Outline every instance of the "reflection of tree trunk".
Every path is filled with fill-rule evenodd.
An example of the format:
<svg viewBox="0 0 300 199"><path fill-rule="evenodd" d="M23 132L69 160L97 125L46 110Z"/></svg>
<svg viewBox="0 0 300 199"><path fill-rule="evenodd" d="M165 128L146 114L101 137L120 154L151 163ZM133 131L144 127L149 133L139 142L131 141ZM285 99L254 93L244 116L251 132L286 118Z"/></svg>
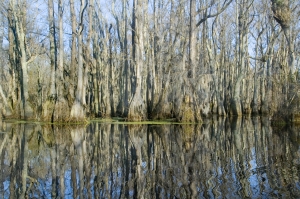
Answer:
<svg viewBox="0 0 300 199"><path fill-rule="evenodd" d="M84 181L84 147L85 143L84 139L85 133L85 128L83 127L78 127L71 130L71 135L75 150L77 153L78 166L77 168L79 176L79 180L78 178L79 184L79 197L81 198L85 198L83 197ZM74 181L73 184L75 184ZM72 188L75 189L75 187ZM77 156L73 157L74 158Z"/></svg>
<svg viewBox="0 0 300 199"><path fill-rule="evenodd" d="M113 156L114 152L113 150L114 146L114 129L112 124L111 126L111 130L107 133L109 133L109 144L108 153L111 154L112 154L109 159L109 174L110 178L109 181L111 182L110 191L110 197L113 198L114 182L113 164L114 158L114 154Z"/></svg>
<svg viewBox="0 0 300 199"><path fill-rule="evenodd" d="M136 198L141 198L142 196L143 198L145 185L144 180L144 175L142 171L142 165L143 161L142 157L143 139L144 136L146 131L145 126L133 126L129 128L130 141L131 140L132 141L131 152L131 158L132 156L131 163L131 167L133 168L132 173L133 174L135 179L134 182L134 187Z"/></svg>
<svg viewBox="0 0 300 199"><path fill-rule="evenodd" d="M25 127L26 126L22 125L20 127L21 136L23 136L20 138L21 143L20 156L18 159L20 162L22 166L21 165L22 180L21 184L22 184L20 196L20 198L25 198L25 195L27 198L27 187L26 180L28 173L28 144L26 136Z"/></svg>
<svg viewBox="0 0 300 199"><path fill-rule="evenodd" d="M99 164L98 165L100 151L99 147L100 143L99 144L100 135L99 124L95 123L97 124L94 124L94 133L95 131L94 137L94 141L95 145L93 150L92 159L94 160L93 163L95 164L94 171L93 187L91 188L94 190L100 190L100 186L99 173L100 172L98 168ZM93 197L96 198L100 198L98 191L94 191L94 193Z"/></svg>
<svg viewBox="0 0 300 199"><path fill-rule="evenodd" d="M51 163L51 167L52 173L51 171L52 177L52 188L51 197L54 198L58 197L59 195L59 186L58 188L59 182L59 177L57 173L57 145L56 143L53 143L52 147L51 145L50 153ZM51 134L54 134L53 130L52 132L51 130Z"/></svg>
<svg viewBox="0 0 300 199"><path fill-rule="evenodd" d="M10 193L15 193L16 193L15 188L16 183L17 185L17 178L16 180L17 175L16 160L17 153L16 149L18 149L17 144L17 135L14 131L14 129L12 129L12 135L10 148L9 150L11 154L10 157L10 182L14 182L12 183L10 183L9 188ZM9 197L13 199L15 195L13 194Z"/></svg>
<svg viewBox="0 0 300 199"><path fill-rule="evenodd" d="M91 180L93 169L92 155L94 146L92 145L93 137L89 137L94 134L91 132L94 132L92 128L92 126L87 126L88 130L86 131L88 136L84 141L83 143L84 161L85 180L86 189L89 190L91 190ZM92 194L91 191L88 191L88 198L92 198Z"/></svg>
<svg viewBox="0 0 300 199"><path fill-rule="evenodd" d="M77 198L77 186L76 169L76 164L77 162L75 158L75 147L73 143L70 147L70 151L71 163L71 178L73 193L73 197L76 198Z"/></svg>
<svg viewBox="0 0 300 199"><path fill-rule="evenodd" d="M241 129L241 125L242 119L239 117L233 117L231 123L231 127L232 133L234 137L234 144L237 150L239 150L239 151L243 149L243 145L242 147L243 141L240 133Z"/></svg>
<svg viewBox="0 0 300 199"><path fill-rule="evenodd" d="M62 132L58 131L61 129L57 129L57 134L61 137L57 137L60 139L56 141L56 144L60 144L58 146L59 151L58 152L58 169L57 167L58 172L60 189L60 196L61 198L65 198L65 179L66 163L66 159L65 159L67 156L66 151L65 151L67 146L66 145L66 140L63 139L63 136Z"/></svg>
<svg viewBox="0 0 300 199"><path fill-rule="evenodd" d="M3 172L5 170L3 169L5 164L5 151L3 149L4 144L6 144L8 135L8 132L6 136L3 140L0 146L0 168ZM0 190L4 190L4 183L1 183L0 186ZM2 175L0 175L0 179L2 182ZM0 130L1 128L1 123L0 125ZM0 120L1 122L1 118ZM3 198L3 195L2 196Z"/></svg>
<svg viewBox="0 0 300 199"><path fill-rule="evenodd" d="M25 127L24 125L18 125L15 127L17 128L12 130L13 135L11 152L13 153L11 163L12 173L13 175L11 181L15 182L10 184L11 188L10 186L11 193L16 193L16 198L23 198L27 197L27 193L26 192L27 190L26 181L28 174L28 144L26 136ZM17 187L18 187L18 191L12 191Z"/></svg>
<svg viewBox="0 0 300 199"><path fill-rule="evenodd" d="M123 132L124 136L123 134L124 140L124 149L121 150L124 151L124 160L123 167L124 179L122 184L122 188L124 185L125 190L125 194L124 192L125 198L129 198L129 187L127 183L129 180L130 170L129 157L130 159L129 142L129 137L128 126L124 126Z"/></svg>
<svg viewBox="0 0 300 199"><path fill-rule="evenodd" d="M253 188L260 188L269 183L271 187L283 186L283 191L292 188L296 188L298 170L294 169L297 164L300 137L298 131L288 129L290 134L286 133L282 134L282 129L278 134L274 134L267 117L262 120L258 117L250 119L242 118L214 120L202 126L186 125L168 125L162 126L152 125L146 126L103 124L93 124L86 129L85 127L76 127L72 129L71 138L65 136L65 129L54 128L43 129L43 133L37 133L39 139L37 147L32 141L37 137L31 135L32 126L17 125L13 127L11 133L1 134L4 139L0 141L1 171L9 185L4 184L5 192L0 191L0 195L8 193L10 198L25 198L31 196L62 198L67 197L63 191L70 191L67 175L71 169L71 176L73 192L72 198L175 198L222 197L226 195L229 199L234 195L254 197ZM39 185L33 187L30 183L31 178L28 174L38 175ZM47 167L36 168L43 160ZM38 147L38 156L30 155L35 153L33 148ZM258 184L251 184L248 179L255 179ZM42 129L34 128L35 132ZM39 186L45 186L42 191ZM42 154L44 149L47 154ZM66 187L63 186L66 179ZM43 147L41 140L45 143ZM223 122L227 122L226 127ZM3 173L8 170L8 174ZM41 176L42 172L46 176Z"/></svg>

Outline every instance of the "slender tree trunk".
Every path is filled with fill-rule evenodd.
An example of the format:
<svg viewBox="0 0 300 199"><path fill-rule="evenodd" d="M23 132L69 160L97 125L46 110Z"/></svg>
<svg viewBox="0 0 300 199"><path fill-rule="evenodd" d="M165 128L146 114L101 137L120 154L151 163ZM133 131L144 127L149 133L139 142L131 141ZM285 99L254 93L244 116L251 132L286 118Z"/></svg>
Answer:
<svg viewBox="0 0 300 199"><path fill-rule="evenodd" d="M3 54L3 44L4 38L3 40L4 36L4 24L1 20L0 22L0 55L2 58ZM4 18L0 13L1 18L3 19Z"/></svg>
<svg viewBox="0 0 300 199"><path fill-rule="evenodd" d="M64 75L63 76L64 70L64 39L63 20L63 1L65 0L59 0L58 3L58 16L59 40L59 44L58 48L59 52L58 57L58 68L57 79L56 83L58 86L58 93L59 97L62 97L64 94L64 87L63 83Z"/></svg>
<svg viewBox="0 0 300 199"><path fill-rule="evenodd" d="M55 78L56 78L57 58L56 47L55 32L56 32L54 19L54 15L53 0L48 0L48 13L49 31L50 51L49 50L50 56L50 87L47 95L47 99L44 105L43 106L43 120L48 121L53 121L53 119L54 107L56 102L57 96Z"/></svg>
<svg viewBox="0 0 300 199"><path fill-rule="evenodd" d="M243 80L245 76L247 68L246 66L247 46L248 48L247 41L247 33L249 24L248 19L249 10L252 3L248 0L247 0L242 3L241 5L237 0L236 3L236 23L238 28L238 32L236 40L237 43L236 48L237 55L236 56L236 79L233 83L233 95L231 101L230 114L239 116L243 114L242 106L246 107L249 104L242 104L241 97L239 96L246 94L241 91L241 87L243 83Z"/></svg>
<svg viewBox="0 0 300 199"><path fill-rule="evenodd" d="M115 114L114 101L114 97L113 82L114 84L113 77L113 66L112 47L113 49L112 42L112 25L110 25L109 32L108 30L109 36L109 69L108 73L109 72L108 76L109 78L107 84L108 82L109 101L110 111L109 116L113 116L114 112Z"/></svg>
<svg viewBox="0 0 300 199"><path fill-rule="evenodd" d="M275 35L272 31L271 34L267 37L269 41L267 51L266 49L267 55L267 59L265 63L264 64L263 70L263 75L264 79L261 79L261 114L269 114L272 109L278 102L279 101L274 101L272 95L272 87L273 83L272 78L272 72L274 56L274 47L275 41L278 35Z"/></svg>
<svg viewBox="0 0 300 199"><path fill-rule="evenodd" d="M70 77L69 78L69 93L68 98L69 106L72 106L73 102L74 103L76 83L75 82L77 81L76 70L77 61L76 59L77 55L76 40L76 32L77 24L75 11L74 0L70 0L70 6L71 24L72 31L71 48L71 60L69 68Z"/></svg>
<svg viewBox="0 0 300 199"><path fill-rule="evenodd" d="M254 73L254 80L253 84L254 84L253 92L252 109L252 114L257 115L259 112L259 94L259 78L261 78L257 72L258 68L258 62L259 61L255 60ZM258 37L256 41L257 42L257 46L255 48L255 54L257 57L258 53L258 43L260 40Z"/></svg>
<svg viewBox="0 0 300 199"><path fill-rule="evenodd" d="M59 50L58 59L58 65L56 75L57 95L57 97L54 110L53 119L55 121L64 121L68 119L69 118L69 114L70 112L68 103L65 96L66 96L67 90L66 92L64 80L65 79L64 74L64 40L63 19L63 9L64 11L63 4L63 0L59 0L58 3L58 15L59 35L59 41L58 52Z"/></svg>
<svg viewBox="0 0 300 199"><path fill-rule="evenodd" d="M0 80L2 82L4 82L4 67L2 67L4 64L4 57L3 46L4 30L4 26L2 21L0 19L0 67L1 65L0 74L1 75ZM0 119L1 121L3 114L4 116L6 112L6 108L8 108L9 107L7 98L4 94L1 83L0 86L0 100L2 97L2 101L0 101ZM0 13L0 17L3 18L3 17Z"/></svg>
<svg viewBox="0 0 300 199"><path fill-rule="evenodd" d="M92 72L93 90L94 88L93 97L93 112L96 117L99 116L100 116L100 94L99 96L100 91L99 80L100 76L99 67L96 67L100 65L99 60L100 52L100 48L98 44L98 40L99 40L98 34L94 34L93 39L93 59ZM94 24L96 24L95 21Z"/></svg>
<svg viewBox="0 0 300 199"><path fill-rule="evenodd" d="M213 55L212 50L207 42L207 49L208 53L209 61L210 66L213 80L214 84L214 91L216 99L216 105L215 103L216 108L215 113L217 113L219 115L224 115L226 114L225 111L223 104L223 102L221 99L221 94L219 88L219 82L218 75L216 71L216 68L217 70L219 64L216 59L216 55Z"/></svg>
<svg viewBox="0 0 300 199"><path fill-rule="evenodd" d="M125 81L124 82L125 89L124 90L123 111L123 116L127 116L128 115L129 105L128 103L129 99L129 80L128 82L129 76L129 63L128 58L129 60L128 53L128 47L127 30L128 30L127 25L127 5L125 0L123 0L123 15L125 23L124 24L124 51L123 55L124 59L124 73L123 71L124 76L125 77L123 77Z"/></svg>
<svg viewBox="0 0 300 199"><path fill-rule="evenodd" d="M10 90L10 94L11 102L10 100L12 114L13 116L17 116L18 113L19 115L19 105L18 107L20 97L19 94L19 89L18 85L20 85L18 75L19 77L19 72L17 69L16 63L17 63L16 59L16 55L14 51L14 42L9 42L9 49L8 53L9 57L9 63L10 67L9 71L11 76L10 84L11 86ZM8 34L9 41L13 41L14 39L13 30L10 28L9 27ZM9 13L9 21L12 20L10 19L11 15Z"/></svg>
<svg viewBox="0 0 300 199"><path fill-rule="evenodd" d="M92 91L93 85L93 79L92 81L90 73L91 75L95 62L94 57L91 55L93 51L93 49L90 49L94 47L93 41L94 42L93 37L94 39L94 21L93 17L95 13L94 8L94 0L90 0L89 2L88 17L88 23L89 21L88 28L88 35L86 45L86 69L85 73L86 77L86 82L87 80L89 90L88 91L88 99L89 99L87 103L88 112L91 114L92 114L91 101L93 90Z"/></svg>
<svg viewBox="0 0 300 199"><path fill-rule="evenodd" d="M92 59L90 54L91 52L91 40L93 33L92 23L93 19L92 19L94 11L93 12L94 8L93 1L89 1L86 3L86 7L89 2L88 17L88 23L87 28L88 26L88 31L86 45L83 44L84 61L83 64L83 77L82 96L82 103L86 110L86 113L90 114L89 106L87 100L88 99L89 99L88 91L87 89L91 87L88 85L89 81L89 75L91 67ZM84 21L81 22L84 23Z"/></svg>
<svg viewBox="0 0 300 199"><path fill-rule="evenodd" d="M189 40L189 64L188 77L190 78L194 78L195 76L195 72L196 54L196 43L197 45L196 38L196 19L195 21L196 13L196 0L190 0L190 17Z"/></svg>

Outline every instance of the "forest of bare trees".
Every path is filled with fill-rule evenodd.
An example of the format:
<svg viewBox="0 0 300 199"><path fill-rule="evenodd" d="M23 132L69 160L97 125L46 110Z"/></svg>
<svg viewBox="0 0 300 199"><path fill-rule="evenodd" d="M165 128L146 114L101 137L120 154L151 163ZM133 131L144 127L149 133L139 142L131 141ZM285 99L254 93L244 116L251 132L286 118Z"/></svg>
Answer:
<svg viewBox="0 0 300 199"><path fill-rule="evenodd" d="M276 119L296 119L300 111L299 104L300 78L298 74L300 65L300 6L298 0L133 0L113 0L105 1L83 0L1 0L0 5L0 115L5 118L34 119L48 121L67 121L98 117L122 117L131 120L165 119L172 118L182 122L201 122L203 118L212 115L255 115L260 114L272 116Z"/></svg>

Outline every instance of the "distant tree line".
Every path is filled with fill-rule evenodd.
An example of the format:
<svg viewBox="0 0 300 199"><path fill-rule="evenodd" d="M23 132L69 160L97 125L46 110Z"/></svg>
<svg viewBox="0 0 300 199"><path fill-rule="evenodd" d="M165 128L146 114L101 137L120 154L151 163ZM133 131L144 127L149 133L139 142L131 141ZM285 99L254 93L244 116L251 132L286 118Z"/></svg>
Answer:
<svg viewBox="0 0 300 199"><path fill-rule="evenodd" d="M63 121L80 120L90 117L123 117L129 120L140 120L174 118L178 121L187 122L201 122L203 117L208 117L213 114L222 115L256 115L260 114L281 117L287 117L298 112L299 94L300 9L298 0L148 0L111 0L107 1L81 0L48 0L47 2L38 0L2 0L0 4L0 57L0 73L1 77L0 90L0 104L1 116L6 118L37 119L48 121Z"/></svg>

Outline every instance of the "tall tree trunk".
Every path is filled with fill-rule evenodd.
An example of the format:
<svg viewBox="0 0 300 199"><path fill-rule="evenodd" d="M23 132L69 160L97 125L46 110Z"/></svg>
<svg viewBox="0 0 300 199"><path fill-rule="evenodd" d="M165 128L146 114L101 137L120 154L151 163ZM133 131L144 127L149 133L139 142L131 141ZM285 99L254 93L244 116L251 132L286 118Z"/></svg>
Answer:
<svg viewBox="0 0 300 199"><path fill-rule="evenodd" d="M254 73L254 80L253 84L254 84L253 92L252 109L252 114L257 115L259 112L259 91L260 81L258 81L260 77L259 76L258 71L258 67L259 63L258 60L255 60ZM258 47L260 39L260 37L258 37L256 41L257 44L255 48L255 55L258 56ZM259 35L261 35L260 33ZM262 78L264 78L263 76Z"/></svg>
<svg viewBox="0 0 300 199"><path fill-rule="evenodd" d="M100 62L99 64L100 48L98 42L99 39L98 34L94 34L93 39L93 57L92 72L93 90L94 90L93 95L93 112L96 117L98 116L102 116L100 114L100 94L99 96L100 90L99 81L100 75L99 68ZM96 24L95 19L93 23Z"/></svg>
<svg viewBox="0 0 300 199"><path fill-rule="evenodd" d="M145 120L147 117L147 111L146 106L145 99L143 99L145 90L141 88L145 87L142 85L143 81L142 82L143 58L144 55L143 26L144 25L143 20L144 20L142 10L143 12L143 6L145 6L144 0L133 0L133 21L132 25L133 29L132 31L133 39L133 60L134 70L133 79L135 80L134 84L133 93L133 98L130 104L128 115L128 120Z"/></svg>
<svg viewBox="0 0 300 199"><path fill-rule="evenodd" d="M94 39L94 21L93 17L95 13L94 8L94 0L90 0L89 2L88 17L88 23L89 21L88 28L88 35L86 45L86 69L85 73L86 77L86 81L88 82L88 95L87 93L88 98L87 105L88 111L90 114L94 113L92 111L92 101L91 101L93 94L93 89L92 91L93 85L92 75L88 75L91 74L94 67L95 61L93 56L92 55L93 49L90 49L94 47L93 41L94 42L93 37Z"/></svg>
<svg viewBox="0 0 300 199"><path fill-rule="evenodd" d="M196 0L190 0L190 17L189 40L189 65L188 76L189 78L193 78L195 77L195 73L196 55L196 43L197 45L196 38L196 19L195 21L196 13Z"/></svg>
<svg viewBox="0 0 300 199"><path fill-rule="evenodd" d="M241 97L239 96L246 94L241 91L241 87L243 83L243 80L247 71L246 71L248 67L246 67L247 47L248 47L247 40L247 36L249 25L248 18L249 10L253 2L253 0L246 0L241 4L240 2L236 1L236 22L238 29L238 33L236 39L237 44L236 47L236 79L233 83L233 91L230 108L230 114L239 116L243 114L242 106L248 106L248 104L242 104Z"/></svg>
<svg viewBox="0 0 300 199"><path fill-rule="evenodd" d="M114 97L113 82L114 84L113 77L113 65L112 48L113 48L112 43L112 26L111 24L108 31L109 35L109 65L108 76L109 78L107 83L108 83L109 101L110 111L109 116L113 116L114 112L115 112L114 103Z"/></svg>
<svg viewBox="0 0 300 199"><path fill-rule="evenodd" d="M4 24L1 20L0 22L0 55L2 58L3 48L3 43L4 39L3 41L4 35ZM2 14L1 16L0 14L1 18L3 18Z"/></svg>
<svg viewBox="0 0 300 199"><path fill-rule="evenodd" d="M17 5L15 1L16 0L10 0L11 11L10 14L12 14L10 24L10 29L11 27L13 34L14 32L14 44L17 51L16 55L17 57L18 63L20 64L20 68L17 64L17 66L19 73L19 81L20 85L19 86L21 95L20 108L20 116L22 119L26 119L31 117L33 116L32 107L31 109L30 104L28 101L29 96L28 91L28 80L27 65L26 42L26 6L22 5ZM22 10L18 9L18 6L22 7Z"/></svg>
<svg viewBox="0 0 300 199"><path fill-rule="evenodd" d="M216 105L215 103L216 109L216 113L219 115L226 115L224 107L223 102L221 99L221 92L219 86L219 82L218 75L216 71L219 66L219 64L217 60L216 54L213 55L212 50L210 47L210 46L207 42L207 48L209 60L209 64L211 69L212 77L214 84L214 91L216 99Z"/></svg>
<svg viewBox="0 0 300 199"><path fill-rule="evenodd" d="M83 81L84 80L83 59L83 28L84 30L83 22L84 12L88 4L84 1L86 0L81 0L80 10L79 17L80 20L77 34L77 38L78 52L77 57L78 55L77 74L77 82L76 97L72 107L70 116L76 120L81 120L85 118L85 108L83 103L85 102L85 96L83 90L83 88L85 85ZM76 20L76 18L72 18L72 20Z"/></svg>
<svg viewBox="0 0 300 199"><path fill-rule="evenodd" d="M273 100L272 91L273 80L271 79L275 76L272 77L272 73L274 56L274 46L276 39L279 35L274 33L271 29L271 33L267 35L268 41L269 39L268 46L266 53L267 59L263 66L263 74L264 79L261 79L261 114L270 114L272 109L278 102ZM272 28L273 30L274 26L272 23Z"/></svg>
<svg viewBox="0 0 300 199"><path fill-rule="evenodd" d="M64 80L64 41L63 20L63 9L64 11L63 4L63 0L59 0L58 3L58 17L59 33L58 60L58 65L56 75L57 95L53 116L53 120L56 121L64 121L68 119L69 118L69 114L70 112L68 103L65 96L66 96L66 92Z"/></svg>
<svg viewBox="0 0 300 199"><path fill-rule="evenodd" d="M179 85L180 90L179 97L182 99L177 99L177 102L175 106L175 112L177 120L181 122L201 122L200 110L196 110L198 106L197 101L194 95L196 93L194 85L195 83L195 78L196 56L197 45L196 32L197 28L195 19L196 15L196 0L190 0L189 3L189 27L188 31L189 35L188 43L189 45L188 60L187 76L182 79L183 86ZM183 63L186 57L183 56ZM185 52L185 50L182 51Z"/></svg>
<svg viewBox="0 0 300 199"><path fill-rule="evenodd" d="M53 121L53 116L55 103L57 98L56 86L55 81L56 75L57 61L56 44L55 35L56 31L54 19L54 15L53 0L48 0L48 14L49 30L50 52L50 87L47 95L47 99L44 105L43 106L43 120L48 121Z"/></svg>
<svg viewBox="0 0 300 199"><path fill-rule="evenodd" d="M63 78L64 68L64 39L63 20L63 1L65 0L59 0L58 3L58 25L59 33L58 58L58 68L57 79L56 83L58 87L58 93L59 97L63 96L64 92L64 87L63 82L64 76Z"/></svg>
<svg viewBox="0 0 300 199"><path fill-rule="evenodd" d="M71 47L71 62L69 68L70 75L69 84L69 92L68 99L69 105L72 105L74 102L75 91L77 78L76 75L76 59L77 55L76 42L76 32L77 24L75 11L74 0L70 0L70 5L71 23L72 32Z"/></svg>
<svg viewBox="0 0 300 199"><path fill-rule="evenodd" d="M18 75L19 77L19 72L16 65L16 53L14 50L14 42L11 42L14 40L14 36L13 31L10 27L8 31L9 47L8 53L9 57L9 63L10 67L9 68L9 72L11 76L10 85L10 91L9 95L11 99L10 101L11 107L12 116L17 116L17 114L19 114L20 107L18 106L20 98L19 85L20 85ZM10 22L12 20L11 18L12 16L10 10L8 17Z"/></svg>
<svg viewBox="0 0 300 199"><path fill-rule="evenodd" d="M125 0L123 0L123 5L122 9L124 21L123 34L124 32L124 50L123 54L124 62L124 70L123 75L124 82L123 86L125 87L123 97L124 95L123 102L123 116L127 116L128 114L129 103L128 105L129 97L129 80L128 82L129 74L129 66L128 47L127 30L128 30L127 25L127 5Z"/></svg>

